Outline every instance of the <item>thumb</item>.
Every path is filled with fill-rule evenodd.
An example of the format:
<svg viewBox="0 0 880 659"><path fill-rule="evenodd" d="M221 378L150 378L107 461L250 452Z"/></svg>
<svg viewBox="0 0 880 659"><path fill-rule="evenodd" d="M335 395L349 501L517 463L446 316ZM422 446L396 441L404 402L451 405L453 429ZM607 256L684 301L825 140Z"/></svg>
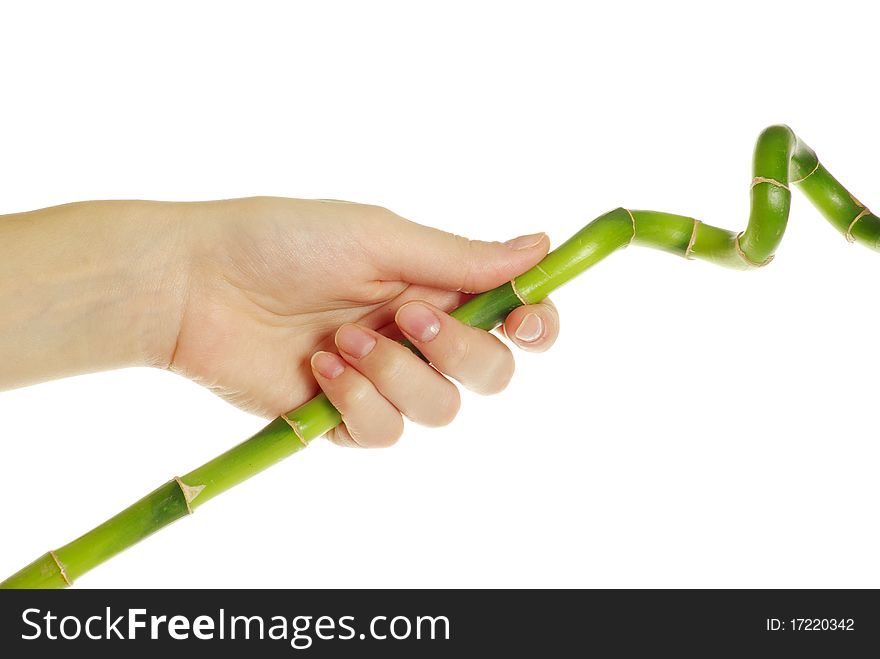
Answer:
<svg viewBox="0 0 880 659"><path fill-rule="evenodd" d="M549 251L549 238L543 233L525 235L503 242L490 242L473 240L405 220L403 226L391 236L392 244L387 246L382 258L397 280L438 288L474 293L485 291L505 283L538 263Z"/></svg>

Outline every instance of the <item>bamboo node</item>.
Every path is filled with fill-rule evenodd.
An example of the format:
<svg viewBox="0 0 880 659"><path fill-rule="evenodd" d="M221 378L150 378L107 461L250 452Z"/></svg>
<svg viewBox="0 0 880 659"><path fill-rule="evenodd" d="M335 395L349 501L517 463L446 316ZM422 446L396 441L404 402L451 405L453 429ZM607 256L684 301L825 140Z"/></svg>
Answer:
<svg viewBox="0 0 880 659"><path fill-rule="evenodd" d="M523 295L519 292L517 288L515 279L511 279L510 282L512 290L515 295L522 304L523 306L528 304Z"/></svg>
<svg viewBox="0 0 880 659"><path fill-rule="evenodd" d="M851 193L851 192L847 191L851 199L858 207L862 208L866 208L864 204Z"/></svg>
<svg viewBox="0 0 880 659"><path fill-rule="evenodd" d="M775 179L761 176L757 176L752 179L750 188L754 188L756 185L764 183L772 185L783 189L789 192L789 187L785 184Z"/></svg>
<svg viewBox="0 0 880 659"><path fill-rule="evenodd" d="M629 209L624 208L623 210L625 210L629 216L631 221L632 227L632 235L628 244L629 246L634 241L636 234L636 223L634 217L632 213Z"/></svg>
<svg viewBox="0 0 880 659"><path fill-rule="evenodd" d="M691 235L684 254L684 258L687 260L693 260L693 257L691 255L696 239L698 227L702 222L694 217L692 230Z"/></svg>
<svg viewBox="0 0 880 659"><path fill-rule="evenodd" d="M193 509L191 505L192 501L194 501L205 488L205 485L193 486L186 485L179 477L174 477L174 480L179 487L183 495L188 513L189 514L193 514Z"/></svg>
<svg viewBox="0 0 880 659"><path fill-rule="evenodd" d="M64 566L54 551L48 551L49 554L55 563L59 570L60 574L67 585L68 586L73 586L73 581L69 577Z"/></svg>
<svg viewBox="0 0 880 659"><path fill-rule="evenodd" d="M856 240L852 233L853 229L857 222L863 218L871 213L868 209L863 207L863 210L852 220L847 229L845 233L845 237L848 242L852 243L856 242Z"/></svg>
<svg viewBox="0 0 880 659"><path fill-rule="evenodd" d="M801 183L807 179L814 174L817 170L820 164L818 158L814 167L807 175L800 179L790 181L790 183L795 184Z"/></svg>
<svg viewBox="0 0 880 659"><path fill-rule="evenodd" d="M742 231L736 235L734 242L735 251L744 262L749 266L758 268L768 265L773 259L775 255L771 255L762 262L757 262L750 259L743 251L740 244L740 239L744 232Z"/></svg>
<svg viewBox="0 0 880 659"><path fill-rule="evenodd" d="M296 421L289 419L285 413L281 417L291 428L294 434L303 447L307 447L307 442L304 440L301 429L300 430L299 425Z"/></svg>

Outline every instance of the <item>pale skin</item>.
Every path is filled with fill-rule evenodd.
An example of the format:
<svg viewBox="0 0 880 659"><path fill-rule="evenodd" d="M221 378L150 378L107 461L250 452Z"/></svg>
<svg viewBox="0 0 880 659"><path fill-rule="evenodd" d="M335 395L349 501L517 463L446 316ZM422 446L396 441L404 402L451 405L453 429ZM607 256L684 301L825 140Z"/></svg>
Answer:
<svg viewBox="0 0 880 659"><path fill-rule="evenodd" d="M383 208L345 202L262 197L198 203L127 201L84 202L0 217L0 390L67 376L129 366L166 368L196 381L245 410L271 419L294 408L323 390L344 419L327 437L343 446L382 447L395 443L402 433L404 416L426 426L446 425L455 417L461 403L457 384L486 395L504 390L514 371L513 354L497 335L465 326L447 314L473 294L496 287L536 264L549 250L549 240L542 232L501 242L473 241L406 220ZM557 311L550 301L515 309L500 329L513 345L535 353L548 349L560 330ZM395 341L406 336L431 361L429 365Z"/></svg>

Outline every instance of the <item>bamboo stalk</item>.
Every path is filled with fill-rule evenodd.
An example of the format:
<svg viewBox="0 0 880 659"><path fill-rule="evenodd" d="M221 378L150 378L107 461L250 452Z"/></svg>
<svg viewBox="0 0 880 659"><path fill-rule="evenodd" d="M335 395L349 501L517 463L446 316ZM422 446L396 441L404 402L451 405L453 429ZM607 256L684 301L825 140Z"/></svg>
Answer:
<svg viewBox="0 0 880 659"><path fill-rule="evenodd" d="M820 164L815 153L786 126L771 126L759 136L754 153L750 216L745 231L738 233L705 224L694 218L660 212L617 208L592 221L533 268L504 285L473 298L451 313L461 322L487 330L497 327L514 308L542 301L552 291L617 250L634 243L744 271L769 264L784 233L789 216L791 184L795 184L846 239L880 251L880 218L871 213ZM94 567L174 521L189 514L223 492L303 448L341 422L340 414L322 393L300 407L277 418L251 438L183 476L175 478L109 520L69 544L45 554L0 584L0 588L63 588Z"/></svg>

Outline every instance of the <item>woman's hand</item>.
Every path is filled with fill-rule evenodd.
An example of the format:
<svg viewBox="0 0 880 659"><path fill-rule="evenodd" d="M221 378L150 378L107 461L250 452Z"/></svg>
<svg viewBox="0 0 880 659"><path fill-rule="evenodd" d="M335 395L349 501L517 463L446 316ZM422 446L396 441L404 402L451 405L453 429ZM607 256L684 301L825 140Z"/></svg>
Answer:
<svg viewBox="0 0 880 659"><path fill-rule="evenodd" d="M355 446L388 446L400 436L403 415L428 426L448 423L459 409L459 390L444 374L479 393L493 393L505 388L515 368L510 350L494 334L465 326L447 314L474 293L494 288L533 266L546 254L550 243L544 233L521 237L504 243L472 241L408 221L382 208L349 203L263 197L200 203L88 202L0 218L0 248L9 278L0 284L0 310L7 321L0 339L0 356L9 367L0 388L87 371L130 365L150 365L171 369L202 384L242 408L270 418L297 407L323 389L345 420L329 434L336 443ZM529 351L548 349L558 334L558 315L549 301L515 309L502 328L513 343ZM395 341L405 335L432 363L428 365Z"/></svg>
<svg viewBox="0 0 880 659"><path fill-rule="evenodd" d="M201 383L239 406L270 418L290 410L317 394L318 385L343 415L344 423L329 434L336 443L355 446L386 446L396 441L402 430L401 414L425 425L443 425L452 420L460 405L458 389L444 374L479 393L496 393L506 386L515 368L509 348L493 334L465 326L445 313L466 301L469 292L481 292L506 282L538 262L546 253L550 243L544 234L522 237L507 244L472 241L410 222L382 208L343 202L254 198L194 205L188 208L187 228L194 250L186 300L174 353L168 356L168 367ZM558 332L558 315L549 302L514 310L503 327L515 344L530 350L542 351L552 344ZM433 367L396 342L402 335L411 340L430 361Z"/></svg>

